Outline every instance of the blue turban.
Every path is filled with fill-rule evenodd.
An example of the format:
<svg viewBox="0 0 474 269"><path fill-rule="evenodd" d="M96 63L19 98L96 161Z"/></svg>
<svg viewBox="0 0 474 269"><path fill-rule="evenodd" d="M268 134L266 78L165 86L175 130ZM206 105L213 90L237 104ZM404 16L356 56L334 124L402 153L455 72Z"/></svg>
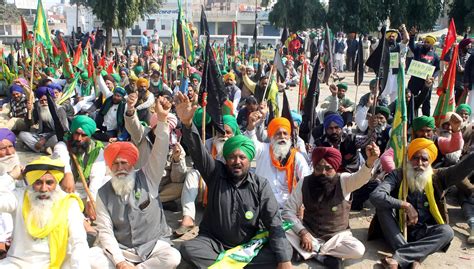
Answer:
<svg viewBox="0 0 474 269"><path fill-rule="evenodd" d="M42 97L47 94L48 91L53 98L54 96L54 92L52 88L46 86L42 86L35 90L35 94L36 98L40 99Z"/></svg>
<svg viewBox="0 0 474 269"><path fill-rule="evenodd" d="M295 111L293 110L289 111L291 112L291 114L293 121L297 123L297 124L299 127L302 122L302 116Z"/></svg>
<svg viewBox="0 0 474 269"><path fill-rule="evenodd" d="M61 92L62 92L62 86L56 83L50 83L49 85L48 83L48 87L49 87L54 90L56 89L57 90Z"/></svg>
<svg viewBox="0 0 474 269"><path fill-rule="evenodd" d="M10 93L12 94L13 92L17 92L23 94L24 94L24 92L22 87L16 84L13 84L10 88Z"/></svg>
<svg viewBox="0 0 474 269"><path fill-rule="evenodd" d="M120 71L121 73L122 71L126 73L127 77L129 74L129 69L125 68L121 68Z"/></svg>
<svg viewBox="0 0 474 269"><path fill-rule="evenodd" d="M325 131L327 129L332 122L334 122L341 128L343 128L344 124L343 118L338 114L333 114L326 116L324 119L324 123L323 123Z"/></svg>
<svg viewBox="0 0 474 269"><path fill-rule="evenodd" d="M0 141L4 140L5 139L9 140L13 145L14 147L16 143L16 137L14 133L10 130L7 128L0 128Z"/></svg>
<svg viewBox="0 0 474 269"><path fill-rule="evenodd" d="M123 98L126 94L126 92L124 88L120 87L115 87L114 91L112 92L115 94L120 94Z"/></svg>

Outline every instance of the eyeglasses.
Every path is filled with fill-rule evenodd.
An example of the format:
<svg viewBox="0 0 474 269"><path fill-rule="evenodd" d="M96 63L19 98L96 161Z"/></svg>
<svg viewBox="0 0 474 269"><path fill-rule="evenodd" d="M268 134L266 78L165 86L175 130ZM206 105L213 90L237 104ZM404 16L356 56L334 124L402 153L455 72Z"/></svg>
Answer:
<svg viewBox="0 0 474 269"><path fill-rule="evenodd" d="M327 165L317 165L313 168L317 171L320 172L327 171L329 172L335 169L331 166Z"/></svg>

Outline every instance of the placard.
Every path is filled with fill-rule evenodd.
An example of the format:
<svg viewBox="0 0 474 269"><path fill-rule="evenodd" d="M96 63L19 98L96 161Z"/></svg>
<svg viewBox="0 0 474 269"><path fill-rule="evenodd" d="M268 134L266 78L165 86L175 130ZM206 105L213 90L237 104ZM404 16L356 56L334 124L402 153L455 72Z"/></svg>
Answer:
<svg viewBox="0 0 474 269"><path fill-rule="evenodd" d="M408 75L417 77L422 79L425 80L428 76L431 77L433 76L435 70L435 66L421 62L420 61L412 60L408 69L407 73Z"/></svg>
<svg viewBox="0 0 474 269"><path fill-rule="evenodd" d="M389 64L389 68L399 68L399 53L397 52L392 52L390 53Z"/></svg>
<svg viewBox="0 0 474 269"><path fill-rule="evenodd" d="M265 50L260 50L260 56L261 60L266 60L270 61L274 59L275 53L276 52L272 49L269 49Z"/></svg>

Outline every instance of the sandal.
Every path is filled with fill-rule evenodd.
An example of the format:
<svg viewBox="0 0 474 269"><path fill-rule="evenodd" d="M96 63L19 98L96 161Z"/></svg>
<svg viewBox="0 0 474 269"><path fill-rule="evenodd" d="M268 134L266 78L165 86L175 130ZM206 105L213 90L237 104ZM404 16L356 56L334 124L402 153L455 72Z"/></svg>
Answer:
<svg viewBox="0 0 474 269"><path fill-rule="evenodd" d="M381 262L382 266L386 269L398 269L398 262L392 258L390 257L386 257L382 259L381 258Z"/></svg>

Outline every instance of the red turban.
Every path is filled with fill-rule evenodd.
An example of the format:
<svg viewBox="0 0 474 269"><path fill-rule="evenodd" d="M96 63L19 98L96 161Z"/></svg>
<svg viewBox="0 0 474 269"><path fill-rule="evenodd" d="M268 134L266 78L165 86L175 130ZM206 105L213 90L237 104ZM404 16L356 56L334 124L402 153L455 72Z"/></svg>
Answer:
<svg viewBox="0 0 474 269"><path fill-rule="evenodd" d="M334 148L330 147L318 147L313 150L312 154L312 158L313 166L317 165L323 158L325 160L337 171L341 165L342 161L342 157L340 151Z"/></svg>
<svg viewBox="0 0 474 269"><path fill-rule="evenodd" d="M104 158L106 163L109 168L111 168L113 163L116 159L118 157L125 159L128 161L130 165L134 166L138 160L139 152L135 145L129 142L117 142L109 144L105 149L104 152Z"/></svg>
<svg viewBox="0 0 474 269"><path fill-rule="evenodd" d="M279 128L284 128L290 135L291 131L291 125L288 119L287 119L283 117L277 117L279 118L274 118L269 124L267 129L268 135L271 139L273 137L276 132Z"/></svg>

